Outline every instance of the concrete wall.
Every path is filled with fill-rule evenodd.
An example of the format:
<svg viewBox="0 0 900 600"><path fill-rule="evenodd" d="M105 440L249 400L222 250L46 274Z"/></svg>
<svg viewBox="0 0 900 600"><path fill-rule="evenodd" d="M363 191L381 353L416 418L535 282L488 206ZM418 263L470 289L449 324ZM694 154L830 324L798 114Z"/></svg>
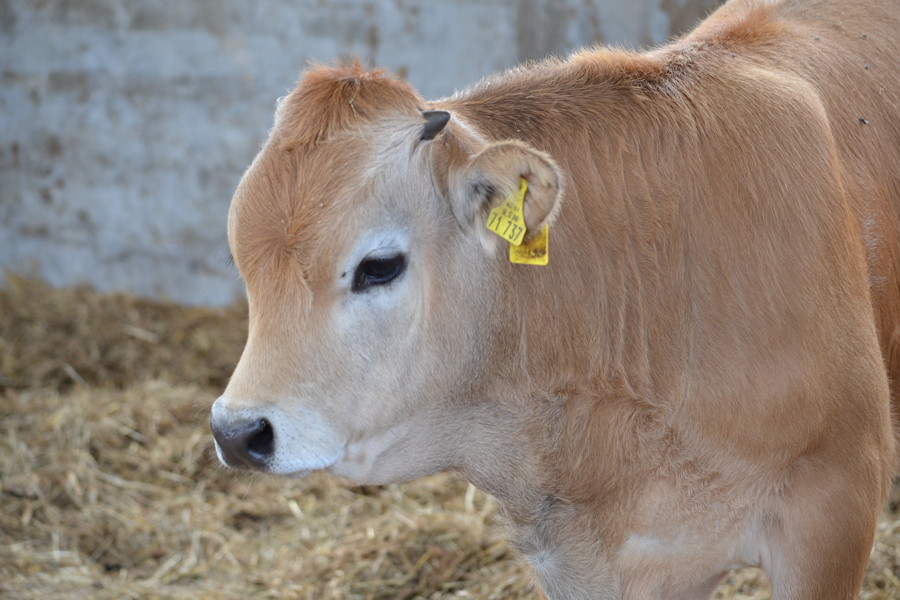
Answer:
<svg viewBox="0 0 900 600"><path fill-rule="evenodd" d="M405 76L428 97L444 96L490 72L551 53L564 54L585 43L604 42L636 47L658 43L693 24L715 4L715 0L315 0L0 0L0 268L39 275L57 286L87 282L103 290L120 289L186 303L222 304L243 292L229 261L224 225L231 193L268 131L275 99L292 87L304 63L356 55Z"/></svg>

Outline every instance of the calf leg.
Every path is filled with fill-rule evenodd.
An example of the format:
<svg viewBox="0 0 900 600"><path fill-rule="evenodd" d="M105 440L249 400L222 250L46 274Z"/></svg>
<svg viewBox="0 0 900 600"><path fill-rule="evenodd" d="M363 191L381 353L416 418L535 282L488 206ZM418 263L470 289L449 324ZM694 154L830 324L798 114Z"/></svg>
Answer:
<svg viewBox="0 0 900 600"><path fill-rule="evenodd" d="M772 600L857 600L870 554L876 520L881 508L885 483L875 465L842 473L829 461L806 460L797 469L784 494L783 502L767 528L767 551L763 557L763 564L772 585Z"/></svg>

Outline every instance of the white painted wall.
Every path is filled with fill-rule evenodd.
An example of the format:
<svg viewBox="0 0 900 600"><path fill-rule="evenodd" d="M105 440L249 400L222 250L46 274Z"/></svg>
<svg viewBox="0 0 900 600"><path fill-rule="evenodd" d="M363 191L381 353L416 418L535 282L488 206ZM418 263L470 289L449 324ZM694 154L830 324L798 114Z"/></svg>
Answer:
<svg viewBox="0 0 900 600"><path fill-rule="evenodd" d="M0 268L43 277L55 286L88 283L102 290L117 289L194 304L222 305L243 293L229 261L224 224L232 190L268 132L275 99L290 89L307 61L353 56L403 74L427 97L444 96L484 75L548 53L564 54L582 45L600 41L634 47L658 43L695 23L717 0L36 0L0 0Z"/></svg>

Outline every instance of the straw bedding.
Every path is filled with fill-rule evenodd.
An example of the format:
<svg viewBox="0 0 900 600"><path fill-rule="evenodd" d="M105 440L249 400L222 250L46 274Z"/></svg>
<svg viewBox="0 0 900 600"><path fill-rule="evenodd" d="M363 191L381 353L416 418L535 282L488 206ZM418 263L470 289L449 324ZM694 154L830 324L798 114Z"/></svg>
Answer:
<svg viewBox="0 0 900 600"><path fill-rule="evenodd" d="M516 599L536 597L527 571L503 540L493 500L447 474L385 487L353 487L318 474L298 481L230 472L218 466L207 427L208 409L238 358L245 333L245 307L214 311L179 307L118 294L100 295L85 289L52 290L38 281L11 276L0 294L0 539L0 596L12 598L171 598L426 599L449 598ZM896 489L878 532L863 597L868 600L900 599L900 495ZM731 574L715 594L717 598L765 599L768 593L764 577L754 569Z"/></svg>

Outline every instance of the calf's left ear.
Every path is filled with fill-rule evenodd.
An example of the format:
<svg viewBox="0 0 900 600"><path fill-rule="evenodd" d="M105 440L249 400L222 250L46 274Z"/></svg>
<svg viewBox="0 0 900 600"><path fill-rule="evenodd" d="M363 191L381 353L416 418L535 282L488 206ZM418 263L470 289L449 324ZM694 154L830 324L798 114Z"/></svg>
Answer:
<svg viewBox="0 0 900 600"><path fill-rule="evenodd" d="M537 233L544 224L550 224L558 211L562 194L562 180L560 170L550 156L519 141L507 141L488 145L470 158L467 163L450 176L450 189L454 213L461 223L486 231L484 223L491 210L518 191L521 179L525 179L528 185L524 201L524 216L526 227L526 239Z"/></svg>

